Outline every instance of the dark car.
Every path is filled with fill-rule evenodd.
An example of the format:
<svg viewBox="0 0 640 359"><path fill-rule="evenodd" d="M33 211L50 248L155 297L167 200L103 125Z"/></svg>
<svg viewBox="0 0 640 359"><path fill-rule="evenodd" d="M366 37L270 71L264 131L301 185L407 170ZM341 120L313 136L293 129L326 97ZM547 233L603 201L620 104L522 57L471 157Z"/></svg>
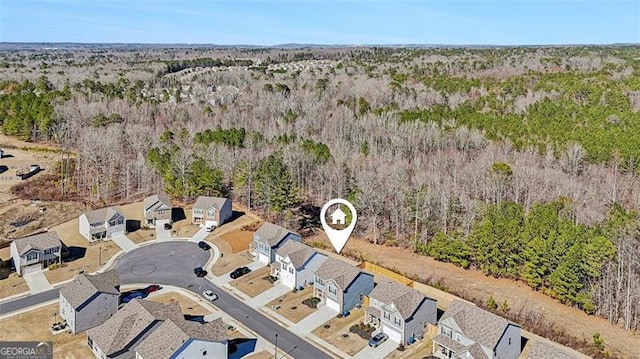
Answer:
<svg viewBox="0 0 640 359"><path fill-rule="evenodd" d="M154 284L155 285L150 285L143 290L146 293L151 293L159 290L163 288L162 287Z"/></svg>
<svg viewBox="0 0 640 359"><path fill-rule="evenodd" d="M194 269L194 274L198 277L205 277L208 273L202 267L198 267Z"/></svg>
<svg viewBox="0 0 640 359"><path fill-rule="evenodd" d="M388 336L384 333L379 333L375 335L375 336L371 338L368 344L371 347L375 348L386 341L388 338Z"/></svg>
<svg viewBox="0 0 640 359"><path fill-rule="evenodd" d="M238 278L242 276L251 272L251 269L245 266L246 267L241 267L236 269L232 272L230 273L230 277L234 279Z"/></svg>
<svg viewBox="0 0 640 359"><path fill-rule="evenodd" d="M204 241L200 241L198 244L201 249L206 250L210 250L211 248L211 246L205 242Z"/></svg>
<svg viewBox="0 0 640 359"><path fill-rule="evenodd" d="M165 230L170 230L172 229L172 225L169 223L164 223L164 226L163 226Z"/></svg>
<svg viewBox="0 0 640 359"><path fill-rule="evenodd" d="M148 294L143 291L137 291L129 294L122 298L122 303L128 303L134 299L141 298L139 299L146 298Z"/></svg>

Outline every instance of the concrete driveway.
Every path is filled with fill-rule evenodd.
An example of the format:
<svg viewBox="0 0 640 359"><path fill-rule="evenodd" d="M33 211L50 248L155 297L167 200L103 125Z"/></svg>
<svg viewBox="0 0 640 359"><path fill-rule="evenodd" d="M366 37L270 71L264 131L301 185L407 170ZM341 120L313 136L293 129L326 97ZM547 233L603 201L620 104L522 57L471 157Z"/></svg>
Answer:
<svg viewBox="0 0 640 359"><path fill-rule="evenodd" d="M123 251L128 252L134 249L138 248L138 245L133 242L127 237L123 235L115 237L111 240L118 245Z"/></svg>
<svg viewBox="0 0 640 359"><path fill-rule="evenodd" d="M205 228L203 226L199 231L194 234L188 241L197 242L195 243L205 240L208 235L211 232L207 232Z"/></svg>
<svg viewBox="0 0 640 359"><path fill-rule="evenodd" d="M386 357L391 353L398 347L398 343L388 339L388 340L377 347L373 348L368 345L353 356L353 359L382 359Z"/></svg>
<svg viewBox="0 0 640 359"><path fill-rule="evenodd" d="M301 335L305 335L310 333L316 328L320 326L332 318L336 317L338 313L332 309L325 305L321 305L316 311L300 321L296 324L290 328L290 330Z"/></svg>
<svg viewBox="0 0 640 359"><path fill-rule="evenodd" d="M34 294L47 291L53 289L53 288L50 284L42 271L35 271L35 272L24 274L23 277L30 290L30 294Z"/></svg>
<svg viewBox="0 0 640 359"><path fill-rule="evenodd" d="M164 228L164 224L171 222L168 220L157 220L155 225L156 239L158 241L167 241L172 240L171 230L165 230Z"/></svg>

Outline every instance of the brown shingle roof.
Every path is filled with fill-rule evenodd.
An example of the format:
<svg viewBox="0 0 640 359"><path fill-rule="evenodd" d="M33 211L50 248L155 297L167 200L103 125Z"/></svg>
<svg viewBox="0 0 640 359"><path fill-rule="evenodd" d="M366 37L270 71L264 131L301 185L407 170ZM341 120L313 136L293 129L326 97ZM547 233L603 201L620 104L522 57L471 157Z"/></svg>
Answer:
<svg viewBox="0 0 640 359"><path fill-rule="evenodd" d="M464 345L442 334L437 334L433 339L434 342L443 345L449 349L455 352L459 352L465 349Z"/></svg>
<svg viewBox="0 0 640 359"><path fill-rule="evenodd" d="M76 310L96 293L108 293L117 295L121 294L117 288L120 284L120 278L117 270L112 270L107 272L101 273L95 275L83 274L76 276L72 282L66 284L60 289L60 293L71 305Z"/></svg>
<svg viewBox="0 0 640 359"><path fill-rule="evenodd" d="M56 232L45 232L38 234L29 236L17 239L14 240L15 245L19 254L19 255L23 255L27 252L32 249L40 250L40 251L56 247L60 247L62 244L59 237Z"/></svg>
<svg viewBox="0 0 640 359"><path fill-rule="evenodd" d="M225 198L213 197L203 196L199 196L193 206L194 209L200 209L204 210L208 209L212 207L218 211L222 210L221 209L229 199Z"/></svg>
<svg viewBox="0 0 640 359"><path fill-rule="evenodd" d="M345 290L361 272L357 267L337 259L329 257L318 268L315 273L316 276L324 280L334 280L340 289Z"/></svg>
<svg viewBox="0 0 640 359"><path fill-rule="evenodd" d="M293 266L297 269L301 268L304 263L317 253L314 249L307 245L300 242L294 241L287 241L276 251L278 255L284 257L288 256Z"/></svg>
<svg viewBox="0 0 640 359"><path fill-rule="evenodd" d="M200 323L183 320L176 321L172 320L165 321L137 346L135 350L142 358L168 358L188 340L193 339L208 341L221 342L226 340L226 327L221 317L211 322L202 324Z"/></svg>
<svg viewBox="0 0 640 359"><path fill-rule="evenodd" d="M455 299L450 308L441 317L440 322L451 317L462 331L466 337L490 349L494 349L509 324L520 326L497 315L482 309L472 304Z"/></svg>
<svg viewBox="0 0 640 359"><path fill-rule="evenodd" d="M171 203L169 198L166 194L162 193L158 193L160 194L153 195L145 198L143 202L145 211L152 207L155 203L159 202L169 207L171 207Z"/></svg>
<svg viewBox="0 0 640 359"><path fill-rule="evenodd" d="M535 342L532 347L529 353L528 358L533 359L577 359L577 357L570 354L548 344L545 344L541 342Z"/></svg>
<svg viewBox="0 0 640 359"><path fill-rule="evenodd" d="M105 222L109 220L118 214L124 217L119 207L115 206L113 207L107 207L84 213L88 220L89 224L101 222Z"/></svg>
<svg viewBox="0 0 640 359"><path fill-rule="evenodd" d="M184 320L179 304L176 301L169 304L165 304L143 300L135 299L128 303L104 323L97 327L88 330L88 335L100 348L107 356L124 349L128 345L135 341L138 336L158 321L170 319L177 321Z"/></svg>
<svg viewBox="0 0 640 359"><path fill-rule="evenodd" d="M254 234L254 238L263 243L267 243L272 247L277 245L280 241L290 233L296 234L280 226L267 222L266 221Z"/></svg>

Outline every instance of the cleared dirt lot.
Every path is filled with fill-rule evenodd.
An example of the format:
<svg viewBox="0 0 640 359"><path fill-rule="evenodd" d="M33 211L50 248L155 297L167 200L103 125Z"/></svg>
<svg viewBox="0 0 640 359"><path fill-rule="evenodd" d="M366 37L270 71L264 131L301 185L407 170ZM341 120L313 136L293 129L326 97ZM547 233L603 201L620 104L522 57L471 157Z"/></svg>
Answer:
<svg viewBox="0 0 640 359"><path fill-rule="evenodd" d="M0 328L2 328L2 341L53 341L54 358L77 359L84 359L94 357L91 351L86 344L86 334L83 333L75 335L68 333L61 333L54 336L49 329L53 323L55 318L54 314L59 310L57 303L21 314L10 317L0 321Z"/></svg>
<svg viewBox="0 0 640 359"><path fill-rule="evenodd" d="M318 309L313 309L302 303L306 299L313 297L313 287L306 287L304 290L295 292L288 292L281 297L270 302L266 306L286 318L295 323L299 322ZM280 309L275 309L274 306L280 306Z"/></svg>
<svg viewBox="0 0 640 359"><path fill-rule="evenodd" d="M232 253L238 253L249 249L249 246L253 240L253 235L255 232L251 231L247 231L240 229L236 229L231 231L220 236L220 238L227 242L231 247Z"/></svg>
<svg viewBox="0 0 640 359"><path fill-rule="evenodd" d="M18 276L15 272L10 274L8 278L0 280L0 299L3 298L23 293L28 292L29 288L23 278Z"/></svg>
<svg viewBox="0 0 640 359"><path fill-rule="evenodd" d="M361 322L364 318L364 314L363 310L354 310L351 315L341 318L334 317L323 325L315 329L312 333L350 355L354 355L366 346L368 342L355 333L349 331L350 327ZM330 327L325 328L326 324Z"/></svg>
<svg viewBox="0 0 640 359"><path fill-rule="evenodd" d="M223 256L218 259L211 269L212 273L217 276L220 276L236 268L247 265L253 261L253 256L246 251L240 252L234 254L232 247L228 242L223 239L218 237L209 240L217 246Z"/></svg>
<svg viewBox="0 0 640 359"><path fill-rule="evenodd" d="M266 351L259 351L261 352L257 352L244 357L242 358L245 359L273 359L275 353L271 353Z"/></svg>
<svg viewBox="0 0 640 359"><path fill-rule="evenodd" d="M153 301L167 304L174 302L178 302L183 313L184 314L197 316L210 314L210 311L192 299L177 292L168 292L155 295L151 295L146 299Z"/></svg>
<svg viewBox="0 0 640 359"><path fill-rule="evenodd" d="M267 290L273 287L273 284L263 278L270 274L270 267L267 266L259 269L232 281L229 284L233 287L241 291L251 297L254 297Z"/></svg>

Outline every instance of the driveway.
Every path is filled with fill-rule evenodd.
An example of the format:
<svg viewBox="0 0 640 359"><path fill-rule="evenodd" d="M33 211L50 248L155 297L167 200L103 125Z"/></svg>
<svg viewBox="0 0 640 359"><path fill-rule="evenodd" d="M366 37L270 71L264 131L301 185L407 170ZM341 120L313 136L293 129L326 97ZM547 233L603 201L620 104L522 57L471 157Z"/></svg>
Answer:
<svg viewBox="0 0 640 359"><path fill-rule="evenodd" d="M155 225L156 239L158 241L167 241L172 240L171 231L172 230L165 230L164 228L164 224L171 222L168 220L157 220Z"/></svg>
<svg viewBox="0 0 640 359"><path fill-rule="evenodd" d="M133 242L127 237L123 235L115 237L111 240L118 245L123 251L128 252L134 249L138 248L138 245Z"/></svg>
<svg viewBox="0 0 640 359"><path fill-rule="evenodd" d="M23 277L30 290L30 294L34 294L47 291L53 289L53 288L48 281L42 271L35 271L35 272L24 274Z"/></svg>
<svg viewBox="0 0 640 359"><path fill-rule="evenodd" d="M337 315L337 312L325 305L321 305L316 311L300 321L296 324L290 328L293 332L298 333L301 335L305 335L312 332L316 328L320 326L329 320Z"/></svg>
<svg viewBox="0 0 640 359"><path fill-rule="evenodd" d="M271 288L248 300L247 304L253 308L257 308L266 304L280 297L286 293L293 291L288 287L282 284L278 283Z"/></svg>
<svg viewBox="0 0 640 359"><path fill-rule="evenodd" d="M197 242L195 243L205 240L208 235L211 232L207 232L205 228L203 226L199 231L194 234L188 241Z"/></svg>
<svg viewBox="0 0 640 359"><path fill-rule="evenodd" d="M380 359L384 358L391 353L398 347L398 343L388 339L388 340L377 347L373 348L368 345L353 356L353 359Z"/></svg>

